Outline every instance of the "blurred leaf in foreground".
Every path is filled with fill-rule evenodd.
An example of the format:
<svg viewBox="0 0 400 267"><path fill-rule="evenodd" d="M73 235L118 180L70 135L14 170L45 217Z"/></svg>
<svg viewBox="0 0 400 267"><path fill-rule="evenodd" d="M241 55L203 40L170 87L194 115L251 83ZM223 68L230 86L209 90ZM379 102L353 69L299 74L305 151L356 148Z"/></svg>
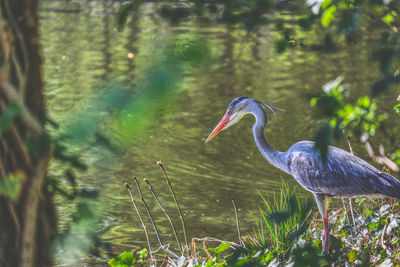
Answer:
<svg viewBox="0 0 400 267"><path fill-rule="evenodd" d="M16 103L9 103L3 111L1 115L0 116L0 134L5 130L9 128L12 124L15 117L20 113L20 109Z"/></svg>
<svg viewBox="0 0 400 267"><path fill-rule="evenodd" d="M22 183L25 177L25 175L22 171L18 171L14 173L11 173L7 176L0 179L0 195L10 198L14 200L19 196L19 191L20 193Z"/></svg>

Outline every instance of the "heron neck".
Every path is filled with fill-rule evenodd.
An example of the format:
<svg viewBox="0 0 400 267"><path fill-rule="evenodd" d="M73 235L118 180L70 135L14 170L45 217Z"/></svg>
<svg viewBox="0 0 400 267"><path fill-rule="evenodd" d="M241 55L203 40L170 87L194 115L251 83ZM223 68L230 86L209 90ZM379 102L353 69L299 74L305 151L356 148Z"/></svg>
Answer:
<svg viewBox="0 0 400 267"><path fill-rule="evenodd" d="M269 163L278 168L288 173L289 171L287 165L287 161L285 153L277 151L270 146L267 142L264 135L264 129L266 125L267 121L266 115L263 109L252 114L256 117L256 121L253 126L253 133L254 139L259 150L263 156Z"/></svg>

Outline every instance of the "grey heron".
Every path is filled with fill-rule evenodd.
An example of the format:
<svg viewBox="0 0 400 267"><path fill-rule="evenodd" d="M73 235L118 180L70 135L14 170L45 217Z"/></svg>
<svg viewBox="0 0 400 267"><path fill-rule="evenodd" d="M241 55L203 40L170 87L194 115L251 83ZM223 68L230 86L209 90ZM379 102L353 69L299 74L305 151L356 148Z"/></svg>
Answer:
<svg viewBox="0 0 400 267"><path fill-rule="evenodd" d="M231 102L225 114L221 120L205 141L208 142L220 132L237 123L241 118L247 114L252 114L256 119L253 125L253 134L256 145L263 156L269 163L290 175L303 187L314 195L319 210L323 220L324 233L322 235L322 251L326 253L328 246L329 229L328 226L328 210L330 198L380 197L387 197L400 198L400 182L394 177L386 173L380 171L362 159L344 150L329 145L326 160L322 160L320 153L314 146L314 142L308 141L301 141L294 144L285 152L280 152L272 148L267 142L264 135L264 129L267 123L267 117L263 107L264 106L268 107L275 115L274 107L268 105L248 97L238 97Z"/></svg>

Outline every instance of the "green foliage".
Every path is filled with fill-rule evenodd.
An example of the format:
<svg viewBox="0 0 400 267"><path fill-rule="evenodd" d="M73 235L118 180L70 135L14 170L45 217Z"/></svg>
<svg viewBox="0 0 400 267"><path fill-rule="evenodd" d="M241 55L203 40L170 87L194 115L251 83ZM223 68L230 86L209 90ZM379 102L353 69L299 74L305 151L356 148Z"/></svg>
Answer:
<svg viewBox="0 0 400 267"><path fill-rule="evenodd" d="M149 254L147 249L145 248L141 250L136 254L138 254L138 258L137 262L143 264L146 260L148 258L148 254Z"/></svg>
<svg viewBox="0 0 400 267"><path fill-rule="evenodd" d="M327 0L323 1L306 1L310 7L315 16L319 16L322 28L318 35L326 37L328 33L335 39L332 43L341 42L341 35L344 35L346 44L355 44L360 42L361 39L358 28L373 26L375 34L381 35L380 39L371 38L373 39L367 42L368 49L370 50L371 58L379 64L382 76L371 85L371 95L376 96L388 90L391 85L399 82L399 78L392 75L393 71L393 62L400 57L400 39L397 33L398 23L398 2L392 1L372 1L368 4L363 1L349 0ZM312 47L322 51L323 45L312 45ZM376 23L381 20L384 23ZM296 32L294 32L294 38L296 38Z"/></svg>
<svg viewBox="0 0 400 267"><path fill-rule="evenodd" d="M20 108L16 103L12 102L5 107L5 108L0 116L0 133L1 135L3 131L9 129L12 125L15 117L21 112Z"/></svg>
<svg viewBox="0 0 400 267"><path fill-rule="evenodd" d="M362 142L366 142L371 136L374 136L384 120L389 116L385 113L377 114L377 110L378 108L374 100L367 96L360 97L355 104L346 104L343 93L345 89L344 85L342 83L343 79L340 77L329 82L323 86L323 93L313 97L310 102L311 106L316 108L320 116L328 118L328 122L324 123L317 131L315 137L316 148L321 152L322 157L325 157L327 152L327 146L331 143L333 139L339 139L342 130L346 129L350 135L354 135L360 138Z"/></svg>
<svg viewBox="0 0 400 267"><path fill-rule="evenodd" d="M390 158L398 165L400 165L400 149L399 149L395 151L391 154Z"/></svg>
<svg viewBox="0 0 400 267"><path fill-rule="evenodd" d="M352 133L356 133L357 135L361 136L361 141L363 142L367 141L370 136L374 136L378 128L381 124L387 117L387 113L376 115L377 107L376 103L371 103L372 100L367 96L359 98L354 106L349 104L345 105L342 109L338 111L338 117L341 122L340 128L350 129Z"/></svg>
<svg viewBox="0 0 400 267"><path fill-rule="evenodd" d="M323 11L321 18L321 23L323 27L328 27L335 18L336 8L337 7L333 5Z"/></svg>
<svg viewBox="0 0 400 267"><path fill-rule="evenodd" d="M382 16L382 21L389 25L393 22L394 22L394 21L397 16L397 12L395 10L391 10L393 11L387 13L383 18Z"/></svg>
<svg viewBox="0 0 400 267"><path fill-rule="evenodd" d="M348 260L350 263L354 262L357 258L357 252L354 250L351 251L347 254Z"/></svg>
<svg viewBox="0 0 400 267"><path fill-rule="evenodd" d="M13 200L16 200L18 196L19 198L19 193L21 189L22 183L25 177L25 173L19 171L17 172L8 174L8 176L6 176L0 179L0 195L9 198Z"/></svg>
<svg viewBox="0 0 400 267"><path fill-rule="evenodd" d="M400 115L400 104L398 104L394 106L394 109L397 114ZM399 102L400 100L400 94L397 99Z"/></svg>
<svg viewBox="0 0 400 267"><path fill-rule="evenodd" d="M322 266L326 265L326 261L324 261L324 257L321 254L319 250L311 241L307 241L304 245L294 247L290 252L288 256L292 257L292 261L295 265L296 266L313 266L317 267L318 266Z"/></svg>
<svg viewBox="0 0 400 267"><path fill-rule="evenodd" d="M125 251L120 254L120 255L115 257L108 261L108 264L112 267L129 267L134 266L135 261L136 263L136 258L133 252L129 252Z"/></svg>
<svg viewBox="0 0 400 267"><path fill-rule="evenodd" d="M398 202L377 200L356 199L356 203L353 207L355 215L355 226L352 226L348 220L349 216L344 209L334 209L329 213L330 223L330 249L328 253L322 255L320 235L322 230L322 222L318 219L309 221L308 216L311 211L312 199L303 206L295 190L291 191L286 183L282 182L282 187L280 196L275 195L272 203L264 199L265 207L261 214L262 220L270 230L267 230L269 243L256 242L260 245L251 244L247 242L245 247L236 247L232 249L231 243L221 243L217 248L208 248L214 255L209 259L186 257L182 257L178 259L169 259L171 266L207 266L211 267L234 266L282 266L286 265L301 266L351 266L355 265L366 266L395 263L397 259L392 255L400 253L400 244L398 240L400 220L397 215L399 207ZM110 266L131 266L135 263L144 263L147 256L147 251L143 250L137 254L125 252L109 261ZM357 228L353 234L353 227ZM260 240L260 236L255 237Z"/></svg>
<svg viewBox="0 0 400 267"><path fill-rule="evenodd" d="M342 84L343 77L339 76L339 77L332 81L326 83L323 87L323 93L317 96L312 98L310 104L312 107L316 107L321 115L329 117L335 116L342 107L343 103L343 94L344 88Z"/></svg>
<svg viewBox="0 0 400 267"><path fill-rule="evenodd" d="M221 253L230 248L231 246L231 244L229 243L222 243L216 248L209 248L207 249L215 253L215 259L210 259L212 263L213 262L218 263L222 263L221 258Z"/></svg>
<svg viewBox="0 0 400 267"><path fill-rule="evenodd" d="M261 196L265 205L264 209L260 208L262 218L268 232L268 240L270 240L272 248L279 252L287 250L293 243L295 239L305 231L306 227L306 223L313 204L310 199L307 200L305 205L302 204L295 190L296 189L290 190L288 185L283 180L279 197L274 193L272 202L270 202ZM260 235L258 239L262 239Z"/></svg>

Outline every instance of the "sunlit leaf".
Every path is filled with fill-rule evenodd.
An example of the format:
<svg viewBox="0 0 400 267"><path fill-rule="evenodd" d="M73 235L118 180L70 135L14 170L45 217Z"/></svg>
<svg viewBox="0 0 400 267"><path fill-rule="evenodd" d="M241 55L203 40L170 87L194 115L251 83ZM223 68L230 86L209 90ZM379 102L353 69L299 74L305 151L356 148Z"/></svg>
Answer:
<svg viewBox="0 0 400 267"><path fill-rule="evenodd" d="M145 259L147 259L148 255L148 250L145 248L144 248L138 252L139 258L138 262L140 263L144 263Z"/></svg>
<svg viewBox="0 0 400 267"><path fill-rule="evenodd" d="M365 96L358 99L358 106L365 108L368 108L370 105L370 98L367 96Z"/></svg>
<svg viewBox="0 0 400 267"><path fill-rule="evenodd" d="M321 8L324 9L326 9L332 2L332 0L324 0L322 4L321 3Z"/></svg>
<svg viewBox="0 0 400 267"><path fill-rule="evenodd" d="M382 21L386 23L386 24L390 24L394 21L396 16L397 16L397 12L393 10L393 12L392 10L389 14L388 12L383 18L382 16Z"/></svg>
<svg viewBox="0 0 400 267"><path fill-rule="evenodd" d="M396 113L400 115L400 104L398 104L394 106L394 109ZM397 98L397 101L400 101L400 94Z"/></svg>
<svg viewBox="0 0 400 267"><path fill-rule="evenodd" d="M400 115L400 104L398 104L394 106L394 109L396 113Z"/></svg>
<svg viewBox="0 0 400 267"><path fill-rule="evenodd" d="M369 230L373 230L378 227L380 223L378 222L373 222L369 224L368 225Z"/></svg>
<svg viewBox="0 0 400 267"><path fill-rule="evenodd" d="M108 263L111 267L129 267L134 266L134 264L136 260L135 256L133 252L129 252L125 251L118 256L111 259Z"/></svg>
<svg viewBox="0 0 400 267"><path fill-rule="evenodd" d="M365 217L371 216L370 215L374 212L372 211L368 209L367 209L365 213Z"/></svg>
<svg viewBox="0 0 400 267"><path fill-rule="evenodd" d="M336 7L337 6L330 6L330 7L326 9L323 13L321 17L321 23L323 27L328 27L333 20L335 19Z"/></svg>
<svg viewBox="0 0 400 267"><path fill-rule="evenodd" d="M265 256L264 259L263 259L265 263L268 263L274 256L274 251L272 251L268 252Z"/></svg>
<svg viewBox="0 0 400 267"><path fill-rule="evenodd" d="M350 251L347 255L348 259L350 263L354 262L357 258L357 252L354 250Z"/></svg>

